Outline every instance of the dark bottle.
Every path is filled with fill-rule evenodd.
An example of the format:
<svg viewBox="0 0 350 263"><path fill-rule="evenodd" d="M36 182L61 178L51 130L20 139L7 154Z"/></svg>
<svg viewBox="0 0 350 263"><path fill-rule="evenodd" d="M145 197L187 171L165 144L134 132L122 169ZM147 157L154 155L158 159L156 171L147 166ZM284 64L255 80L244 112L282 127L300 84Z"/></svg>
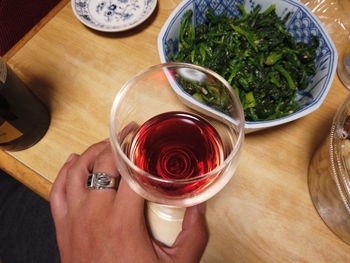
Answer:
<svg viewBox="0 0 350 263"><path fill-rule="evenodd" d="M50 113L46 107L26 86L6 64L0 57L0 148L4 150L13 151L17 151L25 149L35 144L45 135L50 123Z"/></svg>

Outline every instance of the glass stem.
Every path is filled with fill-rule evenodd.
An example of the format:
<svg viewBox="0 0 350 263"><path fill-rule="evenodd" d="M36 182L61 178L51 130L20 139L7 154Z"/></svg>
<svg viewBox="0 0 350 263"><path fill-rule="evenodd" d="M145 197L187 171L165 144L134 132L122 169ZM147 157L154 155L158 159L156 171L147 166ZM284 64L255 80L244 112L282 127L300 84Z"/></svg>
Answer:
<svg viewBox="0 0 350 263"><path fill-rule="evenodd" d="M184 215L186 208L177 207L173 206L159 204L151 202L147 202L146 215L147 213L147 221L149 229L155 239L169 246L172 246L182 229L182 224Z"/></svg>

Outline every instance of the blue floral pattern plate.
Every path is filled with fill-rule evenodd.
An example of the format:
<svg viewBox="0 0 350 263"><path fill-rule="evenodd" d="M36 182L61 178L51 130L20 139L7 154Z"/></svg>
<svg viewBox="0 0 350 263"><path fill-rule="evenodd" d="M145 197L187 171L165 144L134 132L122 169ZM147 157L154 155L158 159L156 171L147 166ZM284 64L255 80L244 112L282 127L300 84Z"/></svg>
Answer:
<svg viewBox="0 0 350 263"><path fill-rule="evenodd" d="M331 86L336 71L337 59L337 52L332 40L316 16L303 4L296 0L183 0L170 15L168 19L163 26L158 36L158 51L160 56L161 62L170 62L173 55L177 53L179 49L179 32L181 21L185 13L189 10L193 10L192 25L202 24L205 20L205 11L210 7L216 15L220 15L226 12L230 16L241 16L236 4L239 3L243 4L246 10L250 12L257 5L261 7L262 11L269 7L272 4L276 5L276 12L279 17L284 17L288 12L292 13L285 25L287 29L297 41L307 42L314 36L320 37L320 45L317 50L316 67L316 74L309 81L309 85L306 90L297 94L297 100L301 107L298 111L282 118L267 121L247 122L245 126L247 132L275 126L295 120L312 112L318 108L324 100Z"/></svg>
<svg viewBox="0 0 350 263"><path fill-rule="evenodd" d="M110 32L115 32L124 31L135 27L145 21L153 12L157 4L157 0L73 0L71 1L73 12L84 25L99 31Z"/></svg>

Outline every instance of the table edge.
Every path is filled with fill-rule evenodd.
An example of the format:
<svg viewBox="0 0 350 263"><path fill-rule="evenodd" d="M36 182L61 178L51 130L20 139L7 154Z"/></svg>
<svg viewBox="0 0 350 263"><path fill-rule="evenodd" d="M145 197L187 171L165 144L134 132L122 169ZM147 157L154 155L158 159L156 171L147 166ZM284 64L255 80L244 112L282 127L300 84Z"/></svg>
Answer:
<svg viewBox="0 0 350 263"><path fill-rule="evenodd" d="M16 52L20 50L35 34L39 32L41 28L53 18L62 8L70 2L70 0L62 0L52 9L29 31L10 49L4 54L2 58L6 61L7 61L16 54Z"/></svg>
<svg viewBox="0 0 350 263"><path fill-rule="evenodd" d="M52 182L43 177L28 167L12 156L7 152L0 150L0 169L2 170L24 185L43 198L49 201L49 196L52 186Z"/></svg>
<svg viewBox="0 0 350 263"><path fill-rule="evenodd" d="M0 150L0 169L1 169L20 182L43 198L49 201L49 196L52 186L52 182L51 182L22 163L10 154L10 153ZM29 31L9 50L2 57L4 61L7 61L15 55L34 35L39 32L42 27L46 24L65 6L71 1L69 0L61 0L58 4Z"/></svg>

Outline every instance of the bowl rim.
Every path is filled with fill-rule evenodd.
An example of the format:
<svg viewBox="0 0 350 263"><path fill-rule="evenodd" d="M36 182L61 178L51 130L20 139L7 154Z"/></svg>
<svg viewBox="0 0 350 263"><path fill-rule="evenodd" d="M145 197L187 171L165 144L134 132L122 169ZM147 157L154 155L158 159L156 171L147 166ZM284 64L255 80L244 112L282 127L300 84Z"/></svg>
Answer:
<svg viewBox="0 0 350 263"><path fill-rule="evenodd" d="M295 0L279 0L279 2L285 2L299 8L311 18L323 37L330 51L329 57L330 61L329 74L326 75L327 79L323 87L313 101L305 107L300 110L286 116L277 119L253 122L251 121L246 121L245 125L245 129L259 129L271 127L287 123L295 120L307 115L316 110L321 106L327 95L332 85L336 71L338 58L337 50L332 39L316 15L302 3ZM164 50L163 39L164 37L170 29L169 25L181 14L182 10L188 7L195 0L183 0L171 13L159 32L157 40L158 52L161 62L164 63L168 62L164 54ZM253 0L258 2L262 0Z"/></svg>

